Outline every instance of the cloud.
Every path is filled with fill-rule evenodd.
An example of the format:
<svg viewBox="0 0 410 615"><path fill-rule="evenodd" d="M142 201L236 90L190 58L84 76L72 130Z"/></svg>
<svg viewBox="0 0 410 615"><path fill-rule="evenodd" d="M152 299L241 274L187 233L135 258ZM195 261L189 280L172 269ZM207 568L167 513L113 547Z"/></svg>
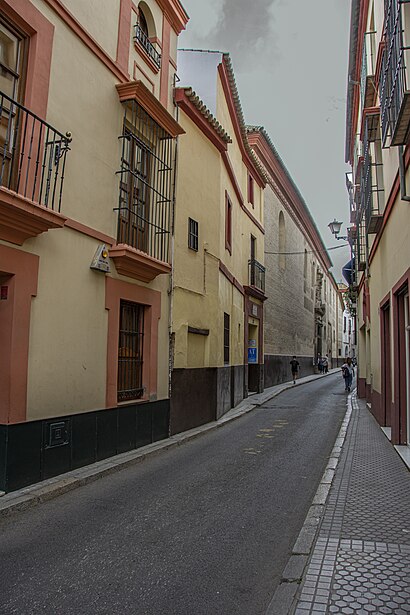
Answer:
<svg viewBox="0 0 410 615"><path fill-rule="evenodd" d="M247 0L223 0L219 6L219 19L213 29L200 41L204 47L230 52L233 58L235 66L241 71L248 71L257 64L270 64L275 48L275 42L273 26L274 22L272 7L278 0L254 0L252 4Z"/></svg>

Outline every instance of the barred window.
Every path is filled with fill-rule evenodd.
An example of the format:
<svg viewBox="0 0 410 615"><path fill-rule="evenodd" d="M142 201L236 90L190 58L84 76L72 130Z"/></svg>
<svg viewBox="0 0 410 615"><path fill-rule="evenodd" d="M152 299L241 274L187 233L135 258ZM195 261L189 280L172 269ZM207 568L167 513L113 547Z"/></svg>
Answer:
<svg viewBox="0 0 410 615"><path fill-rule="evenodd" d="M232 250L232 204L230 198L226 192L225 213L225 247L231 254Z"/></svg>
<svg viewBox="0 0 410 615"><path fill-rule="evenodd" d="M169 262L169 243L172 208L172 188L174 179L173 158L174 146L172 137L135 101L127 101L124 107L124 121L122 134L120 138L122 142L121 167L118 172L120 183L118 215L117 241L133 247L163 262Z"/></svg>
<svg viewBox="0 0 410 615"><path fill-rule="evenodd" d="M190 218L188 218L188 247L194 251L198 251L198 222Z"/></svg>
<svg viewBox="0 0 410 615"><path fill-rule="evenodd" d="M144 306L136 303L121 300L120 305L120 321L119 338L118 361L118 380L117 397L119 402L138 399L142 397L143 393L142 375L143 373L143 353L144 331Z"/></svg>
<svg viewBox="0 0 410 615"><path fill-rule="evenodd" d="M226 313L224 313L224 364L229 364L230 360L230 315Z"/></svg>

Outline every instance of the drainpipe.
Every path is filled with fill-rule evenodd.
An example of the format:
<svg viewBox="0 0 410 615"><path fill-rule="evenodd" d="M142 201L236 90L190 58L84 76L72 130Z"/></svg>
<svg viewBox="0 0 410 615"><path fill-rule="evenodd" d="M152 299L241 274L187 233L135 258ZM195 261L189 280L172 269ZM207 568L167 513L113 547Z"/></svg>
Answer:
<svg viewBox="0 0 410 615"><path fill-rule="evenodd" d="M405 201L410 202L410 195L407 194L406 183L405 173L404 156L404 149L403 145L399 145L399 170L400 180L401 200Z"/></svg>
<svg viewBox="0 0 410 615"><path fill-rule="evenodd" d="M175 241L175 217L176 195L177 168L178 154L178 143L179 137L177 137L175 142L174 165L174 175L172 199L171 239L171 268L170 281L168 293L169 297L169 320L168 324L169 342L169 360L168 377L169 381L168 390L169 399L171 399L171 389L172 373L174 358L174 338L172 329L173 321L173 309L174 287L174 263ZM176 122L179 118L179 109L177 105L176 110Z"/></svg>

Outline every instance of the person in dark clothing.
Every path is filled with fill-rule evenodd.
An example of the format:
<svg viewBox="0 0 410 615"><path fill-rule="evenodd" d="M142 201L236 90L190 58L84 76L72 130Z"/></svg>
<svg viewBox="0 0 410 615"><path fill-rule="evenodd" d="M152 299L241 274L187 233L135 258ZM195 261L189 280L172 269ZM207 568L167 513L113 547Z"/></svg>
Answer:
<svg viewBox="0 0 410 615"><path fill-rule="evenodd" d="M298 376L299 368L300 365L295 356L293 356L293 358L290 362L292 374L293 383L295 384L297 376Z"/></svg>
<svg viewBox="0 0 410 615"><path fill-rule="evenodd" d="M342 373L345 383L345 391L350 392L354 375L354 368L352 362L352 360L349 356L346 361L342 366Z"/></svg>

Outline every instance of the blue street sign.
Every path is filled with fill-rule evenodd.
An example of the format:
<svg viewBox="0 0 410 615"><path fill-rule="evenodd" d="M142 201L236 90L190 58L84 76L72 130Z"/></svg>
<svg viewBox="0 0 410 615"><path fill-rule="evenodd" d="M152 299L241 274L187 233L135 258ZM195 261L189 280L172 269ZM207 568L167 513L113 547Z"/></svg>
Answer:
<svg viewBox="0 0 410 615"><path fill-rule="evenodd" d="M257 348L255 347L249 347L248 350L248 363L257 363Z"/></svg>

